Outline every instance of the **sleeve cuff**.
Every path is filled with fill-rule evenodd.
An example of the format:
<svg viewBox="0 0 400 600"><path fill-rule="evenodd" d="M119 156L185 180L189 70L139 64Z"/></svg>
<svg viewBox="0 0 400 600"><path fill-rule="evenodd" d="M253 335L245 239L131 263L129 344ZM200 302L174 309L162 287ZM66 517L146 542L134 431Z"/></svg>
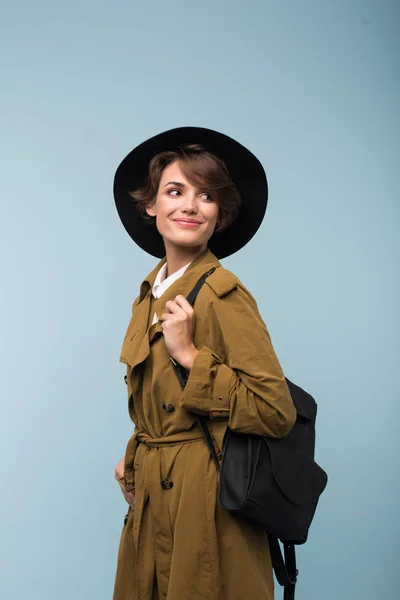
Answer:
<svg viewBox="0 0 400 600"><path fill-rule="evenodd" d="M199 351L194 361L185 387L180 398L180 407L191 412L207 417L213 420L224 419L229 419L230 413L230 394L231 384L234 373L228 366L224 364L219 356L207 346L203 346Z"/></svg>

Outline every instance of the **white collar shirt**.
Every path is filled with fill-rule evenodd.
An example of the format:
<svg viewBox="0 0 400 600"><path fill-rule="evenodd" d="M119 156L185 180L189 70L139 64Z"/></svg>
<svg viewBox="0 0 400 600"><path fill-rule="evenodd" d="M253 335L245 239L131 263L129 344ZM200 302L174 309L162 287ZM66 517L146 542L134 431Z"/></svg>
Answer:
<svg viewBox="0 0 400 600"><path fill-rule="evenodd" d="M192 263L189 263L171 275L166 278L167 267L167 263L165 263L160 269L157 274L152 288L152 294L156 299L160 297L178 278L182 276L188 267ZM152 324L156 323L159 319L156 313L154 315Z"/></svg>

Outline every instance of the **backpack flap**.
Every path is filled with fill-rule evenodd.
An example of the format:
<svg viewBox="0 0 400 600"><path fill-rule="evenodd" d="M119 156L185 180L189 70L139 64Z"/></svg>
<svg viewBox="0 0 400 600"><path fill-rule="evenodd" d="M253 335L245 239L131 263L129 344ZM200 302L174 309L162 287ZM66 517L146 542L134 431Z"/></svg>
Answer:
<svg viewBox="0 0 400 600"><path fill-rule="evenodd" d="M270 452L272 467L272 472L276 482L283 493L290 501L299 506L316 503L319 497L325 488L327 483L327 475L323 469L313 460L301 452L282 444L280 439L264 437L264 442L268 447Z"/></svg>
<svg viewBox="0 0 400 600"><path fill-rule="evenodd" d="M263 437L262 451L260 448L260 460L266 467L269 459L269 475L264 486L264 495L266 527L268 532L282 541L298 544L303 544L307 540L309 528L315 513L319 497L327 484L327 475L309 456L284 443L285 438L278 439ZM254 498L259 486L255 481L249 495Z"/></svg>

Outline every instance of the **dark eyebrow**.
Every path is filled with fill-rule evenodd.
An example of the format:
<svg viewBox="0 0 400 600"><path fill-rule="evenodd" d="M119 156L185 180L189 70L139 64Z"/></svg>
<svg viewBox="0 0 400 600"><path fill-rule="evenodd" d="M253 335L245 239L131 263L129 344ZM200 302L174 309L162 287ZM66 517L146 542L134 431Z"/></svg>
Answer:
<svg viewBox="0 0 400 600"><path fill-rule="evenodd" d="M170 184L172 184L178 187L184 188L187 186L181 182L173 181L171 181L164 185L164 187L165 187Z"/></svg>

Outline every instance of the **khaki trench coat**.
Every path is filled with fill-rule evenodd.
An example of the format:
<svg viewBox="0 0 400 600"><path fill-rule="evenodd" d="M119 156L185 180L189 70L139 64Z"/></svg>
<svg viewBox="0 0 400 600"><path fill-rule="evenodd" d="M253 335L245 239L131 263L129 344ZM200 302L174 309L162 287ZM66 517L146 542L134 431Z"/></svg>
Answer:
<svg viewBox="0 0 400 600"><path fill-rule="evenodd" d="M125 486L136 494L135 510L129 509L121 535L113 600L273 600L273 577L266 532L232 515L217 506L217 471L196 422L196 414L205 415L219 452L227 424L234 431L280 437L286 435L294 424L296 413L283 373L271 343L269 334L251 294L234 274L224 268L208 247L157 300L150 292L157 273L166 260L165 256L141 284L140 293L133 305L132 315L123 344L120 360L127 365L128 409L136 430L127 446L125 461ZM196 300L194 343L199 352L190 371L186 387L182 389L174 371L163 338L161 321L151 325L155 311L159 317L165 312L165 303L180 294L187 296L199 278L213 267L218 267L206 280Z"/></svg>

